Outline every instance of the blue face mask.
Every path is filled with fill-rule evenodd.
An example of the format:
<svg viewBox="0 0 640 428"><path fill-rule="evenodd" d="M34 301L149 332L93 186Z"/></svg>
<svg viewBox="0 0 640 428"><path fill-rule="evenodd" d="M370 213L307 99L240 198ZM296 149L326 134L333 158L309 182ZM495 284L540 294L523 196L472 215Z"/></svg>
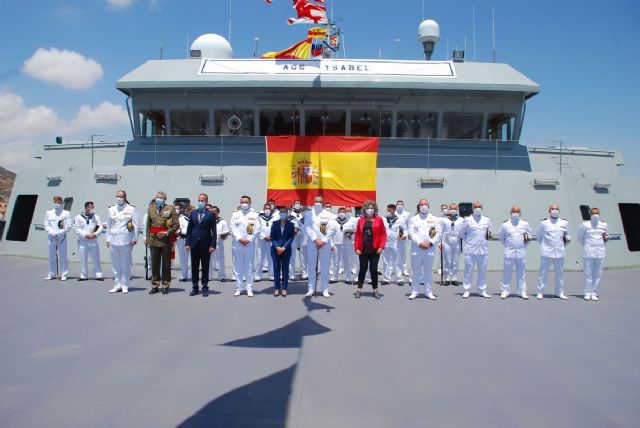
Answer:
<svg viewBox="0 0 640 428"><path fill-rule="evenodd" d="M198 208L201 210L205 209L206 205L206 203L202 201L199 201L198 204Z"/></svg>
<svg viewBox="0 0 640 428"><path fill-rule="evenodd" d="M162 207L164 204L164 199L160 198L156 198L155 202L158 207Z"/></svg>
<svg viewBox="0 0 640 428"><path fill-rule="evenodd" d="M280 220L286 220L287 218L287 213L281 212L280 215Z"/></svg>

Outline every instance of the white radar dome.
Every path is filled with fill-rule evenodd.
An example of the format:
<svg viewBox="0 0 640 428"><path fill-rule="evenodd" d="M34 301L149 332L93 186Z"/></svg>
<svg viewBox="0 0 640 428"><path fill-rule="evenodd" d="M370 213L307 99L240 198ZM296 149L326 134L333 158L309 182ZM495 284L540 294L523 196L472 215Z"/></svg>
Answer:
<svg viewBox="0 0 640 428"><path fill-rule="evenodd" d="M223 37L217 34L205 34L200 36L191 44L190 51L190 58L231 59L233 55L233 50L229 42Z"/></svg>
<svg viewBox="0 0 640 428"><path fill-rule="evenodd" d="M439 25L433 20L424 20L419 26L418 31L419 33L418 38L421 43L428 42L438 42L440 38L440 34Z"/></svg>

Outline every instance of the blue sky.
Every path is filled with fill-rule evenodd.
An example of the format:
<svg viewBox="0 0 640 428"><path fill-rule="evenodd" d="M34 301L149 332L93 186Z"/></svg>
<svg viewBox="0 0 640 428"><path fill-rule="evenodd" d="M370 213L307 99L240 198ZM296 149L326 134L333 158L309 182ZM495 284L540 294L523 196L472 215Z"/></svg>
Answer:
<svg viewBox="0 0 640 428"><path fill-rule="evenodd" d="M166 58L185 57L189 43L199 35L212 32L228 37L230 2L232 21L231 41L235 57L251 57L255 47L254 37L259 37L259 52L283 49L305 37L307 26L287 26L285 19L293 15L290 0L274 0L270 6L262 0L69 0L54 1L5 2L0 20L0 147L3 153L0 164L17 171L29 162L34 146L52 142L56 135L64 135L67 140L83 141L92 133L128 134L129 128L123 108L125 97L114 88L116 80L148 59L158 58L161 44ZM640 107L640 48L640 3L636 0L526 0L440 0L425 0L425 17L439 21L442 39L436 47L433 59L445 59L447 42L450 50L464 48L466 34L468 59L473 59L473 8L475 4L476 61L491 61L491 8L495 7L497 60L509 64L541 85L541 93L528 102L523 142L533 145L550 145L552 140L562 140L567 145L622 151L625 159L624 175L640 175L640 139L637 132ZM400 59L421 59L421 48L417 41L417 27L422 19L422 0L387 1L326 0L330 9L344 31L347 58L377 58L381 46L383 58L397 58L396 38L400 38L399 55ZM51 66L51 61L69 65L59 76L38 75Z"/></svg>

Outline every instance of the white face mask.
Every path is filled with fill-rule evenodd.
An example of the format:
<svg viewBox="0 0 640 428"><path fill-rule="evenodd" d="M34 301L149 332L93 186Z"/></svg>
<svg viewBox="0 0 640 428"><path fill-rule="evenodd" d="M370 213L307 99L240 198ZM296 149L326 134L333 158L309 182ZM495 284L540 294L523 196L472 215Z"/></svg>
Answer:
<svg viewBox="0 0 640 428"><path fill-rule="evenodd" d="M403 211L403 205L400 204L396 206L396 210L398 213L402 213Z"/></svg>
<svg viewBox="0 0 640 428"><path fill-rule="evenodd" d="M369 208L365 210L365 212L367 215L368 216L373 216L374 212L374 209L370 208Z"/></svg>
<svg viewBox="0 0 640 428"><path fill-rule="evenodd" d="M520 217L520 213L514 212L512 213L511 214L511 218L515 220L519 219Z"/></svg>
<svg viewBox="0 0 640 428"><path fill-rule="evenodd" d="M269 216L271 215L271 210L269 209L265 209L264 211L264 215L268 217Z"/></svg>
<svg viewBox="0 0 640 428"><path fill-rule="evenodd" d="M314 205L315 209L320 210L324 207L322 207L322 202L315 202Z"/></svg>
<svg viewBox="0 0 640 428"><path fill-rule="evenodd" d="M240 205L242 210L244 210L245 211L249 209L250 205L249 203L241 203Z"/></svg>
<svg viewBox="0 0 640 428"><path fill-rule="evenodd" d="M429 206L425 205L420 205L419 209L420 213L424 214L428 214L429 210Z"/></svg>
<svg viewBox="0 0 640 428"><path fill-rule="evenodd" d="M600 217L600 215L598 214L592 214L591 216L591 220L595 222L599 221Z"/></svg>
<svg viewBox="0 0 640 428"><path fill-rule="evenodd" d="M95 212L93 208L91 209L89 209L88 212L89 215L93 215Z"/></svg>
<svg viewBox="0 0 640 428"><path fill-rule="evenodd" d="M294 210L299 211L301 209L301 205L299 204L294 204Z"/></svg>
<svg viewBox="0 0 640 428"><path fill-rule="evenodd" d="M55 210L60 210L62 207L63 206L59 203L54 203L53 205Z"/></svg>
<svg viewBox="0 0 640 428"><path fill-rule="evenodd" d="M550 212L551 217L554 218L558 218L559 216L560 211L556 209L552 209Z"/></svg>
<svg viewBox="0 0 640 428"><path fill-rule="evenodd" d="M458 211L454 209L453 209L449 211L449 214L452 216L456 216L458 215Z"/></svg>
<svg viewBox="0 0 640 428"><path fill-rule="evenodd" d="M324 210L328 212L331 212L331 207L325 207Z"/></svg>
<svg viewBox="0 0 640 428"><path fill-rule="evenodd" d="M442 215L445 216L449 214L449 210L447 209L443 209L442 211Z"/></svg>
<svg viewBox="0 0 640 428"><path fill-rule="evenodd" d="M352 212L347 212L346 214L346 218L351 218L352 216Z"/></svg>
<svg viewBox="0 0 640 428"><path fill-rule="evenodd" d="M341 219L345 219L346 217L346 213L342 212L341 211L338 215L339 218Z"/></svg>
<svg viewBox="0 0 640 428"><path fill-rule="evenodd" d="M482 214L482 208L477 207L479 208L474 208L473 211L473 215L476 216L481 216Z"/></svg>
<svg viewBox="0 0 640 428"><path fill-rule="evenodd" d="M119 206L120 205L124 204L124 198L122 197L116 197L116 202Z"/></svg>

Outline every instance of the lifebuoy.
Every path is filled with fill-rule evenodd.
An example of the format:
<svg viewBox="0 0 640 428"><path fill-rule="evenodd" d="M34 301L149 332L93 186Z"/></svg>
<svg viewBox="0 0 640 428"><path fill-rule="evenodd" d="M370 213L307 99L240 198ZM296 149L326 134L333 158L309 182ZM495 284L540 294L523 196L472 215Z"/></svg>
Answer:
<svg viewBox="0 0 640 428"><path fill-rule="evenodd" d="M227 123L230 130L235 131L239 130L242 124L242 122L240 118L235 115L234 115L229 118Z"/></svg>

